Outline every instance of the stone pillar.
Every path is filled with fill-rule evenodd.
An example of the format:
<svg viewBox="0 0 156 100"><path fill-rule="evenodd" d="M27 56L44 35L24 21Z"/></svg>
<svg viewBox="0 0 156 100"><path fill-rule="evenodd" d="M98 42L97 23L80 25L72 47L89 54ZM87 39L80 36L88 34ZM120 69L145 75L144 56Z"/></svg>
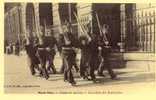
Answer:
<svg viewBox="0 0 156 100"><path fill-rule="evenodd" d="M63 33L63 31L61 27L61 22L59 12L59 4L58 3L54 3L52 7L53 13L52 17L53 15L53 32L54 32L56 36L60 33Z"/></svg>
<svg viewBox="0 0 156 100"><path fill-rule="evenodd" d="M39 3L34 3L35 17L35 26L36 30L36 34L39 38L42 34L41 33L40 25L39 12Z"/></svg>
<svg viewBox="0 0 156 100"><path fill-rule="evenodd" d="M155 22L154 29L154 35L153 33L154 37L154 54L155 52L156 53L156 10L156 6L154 9L153 15L154 13L154 24ZM156 59L156 54L155 57Z"/></svg>
<svg viewBox="0 0 156 100"><path fill-rule="evenodd" d="M30 35L26 32L26 3L21 3L21 16L22 30L22 34L26 35L25 36L25 37Z"/></svg>
<svg viewBox="0 0 156 100"><path fill-rule="evenodd" d="M120 46L120 52L124 52L125 50L125 45L126 31L126 15L125 8L125 4L121 4L120 7L120 17L121 23L120 21L121 25L120 23L121 27L121 43L119 44Z"/></svg>

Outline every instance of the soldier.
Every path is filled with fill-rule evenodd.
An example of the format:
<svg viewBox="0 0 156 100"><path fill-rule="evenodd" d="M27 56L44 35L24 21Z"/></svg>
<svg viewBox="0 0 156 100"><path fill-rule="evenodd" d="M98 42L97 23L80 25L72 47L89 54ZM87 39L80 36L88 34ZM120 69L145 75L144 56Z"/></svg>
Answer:
<svg viewBox="0 0 156 100"><path fill-rule="evenodd" d="M89 49L91 49L90 45L91 47L90 43L91 39L90 41L91 37L91 20L89 20L88 24L86 25L86 29L85 27L87 33L85 34L84 32L84 35L80 36L79 41L80 39L80 46L81 52L80 67L80 76L84 78L83 79L91 80L88 78L89 74L90 60L91 58L90 59L91 55L91 50ZM83 32L85 31L84 29Z"/></svg>
<svg viewBox="0 0 156 100"><path fill-rule="evenodd" d="M64 37L64 42L62 46L62 50L64 65L65 69L64 67L64 81L68 81L68 82L72 84L70 85L75 85L76 83L74 79L72 71L72 66L73 68L75 61L74 63L75 59L74 61L75 57L75 50L74 52L75 48L74 50L75 46L75 38L71 32L70 30L71 26L71 24L67 24L67 27L64 34L63 33Z"/></svg>
<svg viewBox="0 0 156 100"><path fill-rule="evenodd" d="M111 42L110 38L111 40L109 32L109 26L105 24L104 24L102 28L102 33L103 33L101 37L100 36L101 40L100 44L99 44L101 48L101 52L102 62L99 67L98 71L98 75L103 76L104 76L103 73L104 68L106 68L106 69L110 75L111 77L111 79L116 79L116 75L113 71L110 65L110 61L108 60L110 55L111 50L110 45L111 47L110 40Z"/></svg>
<svg viewBox="0 0 156 100"><path fill-rule="evenodd" d="M4 53L7 53L8 49L7 51L8 44L9 46L8 40L5 40L4 45Z"/></svg>
<svg viewBox="0 0 156 100"><path fill-rule="evenodd" d="M45 43L43 43L47 51L47 59L48 65L47 69L50 73L52 70L55 75L57 73L55 67L54 63L53 63L55 55L56 55L55 48L56 45L57 47L57 42L56 37L55 39L53 32L52 34L52 30L51 32L47 32L47 35L46 33L44 37L43 38L43 42Z"/></svg>
<svg viewBox="0 0 156 100"><path fill-rule="evenodd" d="M62 46L64 42L64 36L65 35L61 34L59 36L58 49L61 56L62 56ZM75 49L74 52L73 57L74 55L73 59L74 57L73 61L73 65L77 73L79 70L79 68L76 62L76 56L77 54ZM63 73L65 68L64 64L65 66L64 61L62 58L62 65L60 71L60 73ZM72 42L75 44L77 44L78 47L78 41L73 35L73 39L74 39L76 40ZM71 30L70 31L71 33Z"/></svg>
<svg viewBox="0 0 156 100"><path fill-rule="evenodd" d="M89 78L88 78L89 72L88 73L89 69L90 63L89 65L90 59L90 53L91 55L90 48L90 43L89 45L87 37L83 36L81 36L80 39L80 46L81 52L80 67L80 76L84 78L82 79L87 79L89 80Z"/></svg>
<svg viewBox="0 0 156 100"><path fill-rule="evenodd" d="M90 53L91 51L90 56L90 72L91 80L94 82L96 82L95 70L97 69L98 65L98 58L99 60L98 52L99 54L98 47L98 41L97 34L92 34L91 37L92 38L90 44Z"/></svg>
<svg viewBox="0 0 156 100"><path fill-rule="evenodd" d="M44 44L43 39L43 37L39 39L39 44L37 46L37 51L36 55L38 56L41 66L41 74L40 72L41 76L42 76L47 79L49 78L49 75L46 68L47 64L47 51Z"/></svg>
<svg viewBox="0 0 156 100"><path fill-rule="evenodd" d="M40 72L38 64L40 63L39 60L36 55L36 48L34 47L34 43L33 38L27 38L25 46L26 52L28 56L28 60L30 65L30 70L32 75L35 75L36 71L35 73L35 68L37 68Z"/></svg>

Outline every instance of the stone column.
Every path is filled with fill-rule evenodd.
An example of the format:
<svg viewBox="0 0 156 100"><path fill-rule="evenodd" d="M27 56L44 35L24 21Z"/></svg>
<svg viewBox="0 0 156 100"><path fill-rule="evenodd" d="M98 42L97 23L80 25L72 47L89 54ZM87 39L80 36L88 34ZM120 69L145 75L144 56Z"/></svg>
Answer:
<svg viewBox="0 0 156 100"><path fill-rule="evenodd" d="M21 3L21 16L22 30L22 34L24 34L26 36L30 35L28 33L27 35L26 28L26 3Z"/></svg>
<svg viewBox="0 0 156 100"><path fill-rule="evenodd" d="M35 12L34 16L35 14L35 24L36 34L39 38L42 34L41 33L40 25L39 12L39 3L34 3L34 8Z"/></svg>
<svg viewBox="0 0 156 100"><path fill-rule="evenodd" d="M126 15L125 8L125 4L121 4L120 7L120 17L121 23L120 21L121 25L120 23L121 27L121 43L119 44L120 46L120 52L124 52L125 50L125 45L126 31Z"/></svg>
<svg viewBox="0 0 156 100"><path fill-rule="evenodd" d="M58 3L54 3L52 7L53 13L52 17L53 15L53 24L54 28L53 26L53 32L54 32L56 36L60 33L63 33L63 31L61 27L61 22L59 12L59 4Z"/></svg>

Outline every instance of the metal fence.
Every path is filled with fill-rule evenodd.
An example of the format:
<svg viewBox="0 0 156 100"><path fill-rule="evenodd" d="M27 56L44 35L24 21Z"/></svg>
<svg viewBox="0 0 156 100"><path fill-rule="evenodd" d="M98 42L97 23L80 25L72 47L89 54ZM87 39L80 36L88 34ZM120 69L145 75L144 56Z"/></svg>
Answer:
<svg viewBox="0 0 156 100"><path fill-rule="evenodd" d="M150 7L152 8L139 9L135 9L132 14L127 15L125 20L126 24L126 33L125 44L125 48L126 52L148 52L152 53L155 52L155 36L156 32L155 34L156 26L156 14L155 14L156 12L155 7Z"/></svg>

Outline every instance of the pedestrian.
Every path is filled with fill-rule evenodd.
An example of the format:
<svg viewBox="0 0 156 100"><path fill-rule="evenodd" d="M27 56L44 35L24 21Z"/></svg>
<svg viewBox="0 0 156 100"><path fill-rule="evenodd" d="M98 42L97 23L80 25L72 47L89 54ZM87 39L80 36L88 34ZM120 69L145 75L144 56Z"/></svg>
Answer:
<svg viewBox="0 0 156 100"><path fill-rule="evenodd" d="M19 56L20 52L20 44L18 39L15 44L15 55Z"/></svg>
<svg viewBox="0 0 156 100"><path fill-rule="evenodd" d="M4 53L8 54L6 53L8 53L7 47L9 46L8 40L5 40L4 45Z"/></svg>

